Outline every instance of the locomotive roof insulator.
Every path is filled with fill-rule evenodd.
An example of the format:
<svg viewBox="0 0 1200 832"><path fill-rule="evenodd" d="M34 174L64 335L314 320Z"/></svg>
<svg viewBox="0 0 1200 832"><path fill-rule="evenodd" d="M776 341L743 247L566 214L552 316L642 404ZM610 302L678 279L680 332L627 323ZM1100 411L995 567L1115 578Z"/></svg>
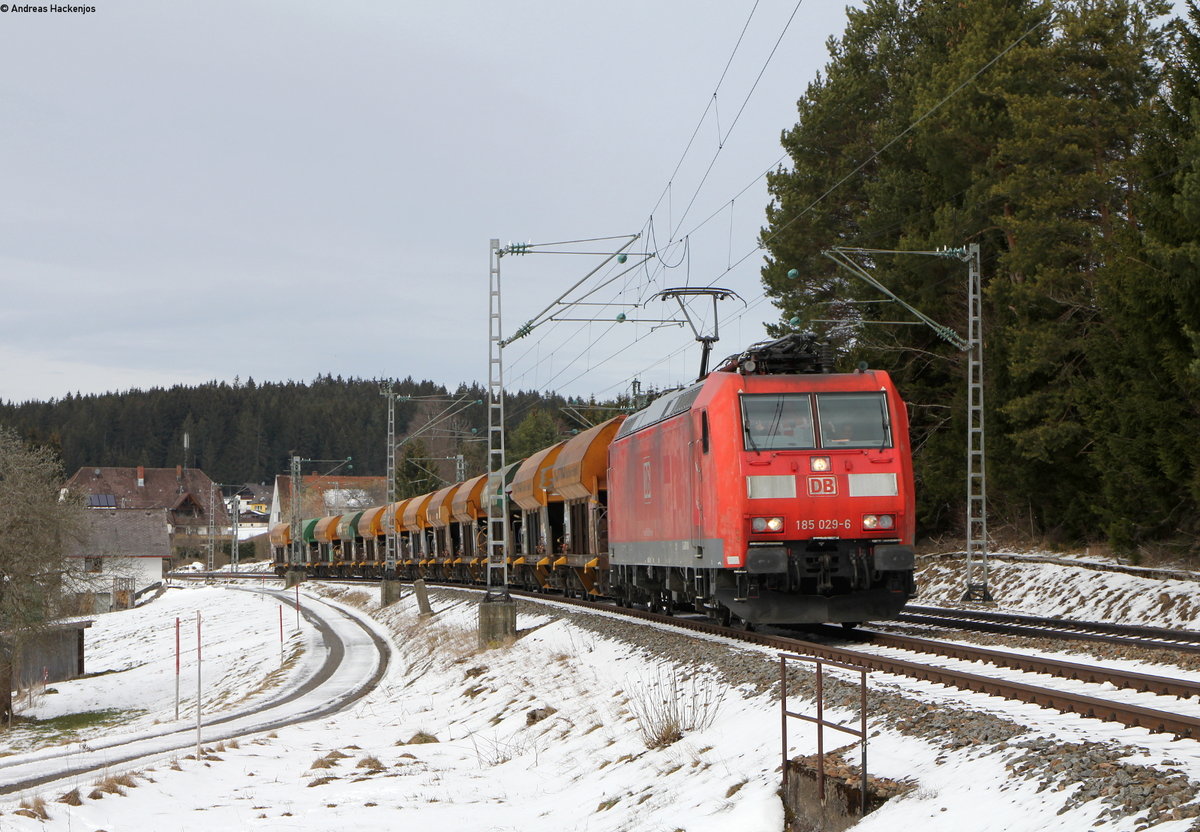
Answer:
<svg viewBox="0 0 1200 832"><path fill-rule="evenodd" d="M835 350L829 345L818 343L813 333L792 333L776 340L753 345L743 352L725 360L719 370L747 375L830 373L834 371Z"/></svg>

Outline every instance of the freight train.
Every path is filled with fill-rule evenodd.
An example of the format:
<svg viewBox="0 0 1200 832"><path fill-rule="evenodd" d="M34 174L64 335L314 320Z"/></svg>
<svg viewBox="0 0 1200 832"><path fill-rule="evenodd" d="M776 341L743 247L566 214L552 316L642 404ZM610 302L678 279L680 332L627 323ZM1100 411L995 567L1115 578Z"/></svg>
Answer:
<svg viewBox="0 0 1200 832"><path fill-rule="evenodd" d="M628 417L619 416L503 468L425 495L348 514L306 520L302 526L302 568L311 576L382 577L387 533L395 530L399 577L477 583L485 579L487 506L503 487L508 496L509 578L513 588L614 599L619 605L645 604L652 610L694 609L725 623L856 623L895 616L913 593L915 506L906 408L886 371L833 372L832 355L808 337L794 335L749 347L691 386L667 393ZM270 530L278 571L287 570L292 528L284 523Z"/></svg>

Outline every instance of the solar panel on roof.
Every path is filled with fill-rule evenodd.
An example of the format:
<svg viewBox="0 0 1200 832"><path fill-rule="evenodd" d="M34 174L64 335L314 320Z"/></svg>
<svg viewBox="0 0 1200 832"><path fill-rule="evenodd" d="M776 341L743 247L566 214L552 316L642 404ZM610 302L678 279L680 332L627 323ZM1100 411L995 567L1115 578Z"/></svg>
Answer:
<svg viewBox="0 0 1200 832"><path fill-rule="evenodd" d="M87 506L91 508L115 508L116 504L115 495L109 494L92 494L88 496Z"/></svg>

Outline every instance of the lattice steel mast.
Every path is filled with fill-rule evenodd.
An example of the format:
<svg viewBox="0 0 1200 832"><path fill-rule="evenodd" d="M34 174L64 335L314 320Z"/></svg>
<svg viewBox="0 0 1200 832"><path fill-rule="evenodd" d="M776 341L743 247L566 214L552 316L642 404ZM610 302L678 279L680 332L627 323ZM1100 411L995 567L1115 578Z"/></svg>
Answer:
<svg viewBox="0 0 1200 832"><path fill-rule="evenodd" d="M964 601L993 601L987 582L987 556L988 550L985 451L981 267L980 246L976 243L962 248L933 251L907 251L836 247L822 253L880 291L912 313L941 337L967 354L968 373L967 390L967 515L966 589ZM872 275L851 259L852 254L864 255L887 254L915 254L956 258L968 263L968 336L965 340L953 330L935 321L913 307L876 280ZM913 322L891 321L896 324L905 324Z"/></svg>
<svg viewBox="0 0 1200 832"><path fill-rule="evenodd" d="M505 415L504 403L500 257L504 254L498 239L491 239L490 245L489 292L490 301L489 326L488 435L489 498L487 509L487 596L497 595L508 599L508 508L502 473L506 464L504 431Z"/></svg>
<svg viewBox="0 0 1200 832"><path fill-rule="evenodd" d="M639 266L653 254L638 253L631 264L625 251L640 237L640 233L615 237L601 237L552 243L514 243L502 248L498 239L490 239L489 302L488 460L489 486L487 544L487 597L508 600L508 559L510 548L508 521L508 499L504 489L503 476L506 460L504 432L505 412L503 370L503 347L526 336L539 326L552 321L575 320L560 317L558 311L584 304L585 299ZM602 256L602 261L551 304L518 328L512 337L504 340L502 331L500 258L507 254L524 255L533 253ZM546 247L622 239L622 244L614 251L549 251ZM616 274L608 276L577 298L569 301L567 297L614 260L621 267Z"/></svg>
<svg viewBox="0 0 1200 832"><path fill-rule="evenodd" d="M290 514L291 537L290 550L290 564L292 569L299 569L301 562L302 511L301 500L301 457L297 455L292 455L290 465L291 493Z"/></svg>
<svg viewBox="0 0 1200 832"><path fill-rule="evenodd" d="M395 418L395 397L392 384L389 380L381 391L387 399L387 452L386 457L387 501L389 506L393 506L397 502L396 471ZM395 577L397 562L396 529L394 516L387 526L385 540L385 564L384 577L390 580Z"/></svg>
<svg viewBox="0 0 1200 832"><path fill-rule="evenodd" d="M967 541L966 590L964 601L993 601L988 586L988 572L987 559L988 545L986 491L982 315L980 246L972 243L958 255L969 264L968 295L968 391L967 414L968 445L967 454L968 475L967 486Z"/></svg>
<svg viewBox="0 0 1200 832"><path fill-rule="evenodd" d="M211 575L215 568L215 558L217 529L216 518L217 485L210 480L208 513L207 572Z"/></svg>
<svg viewBox="0 0 1200 832"><path fill-rule="evenodd" d="M238 569L240 561L239 534L240 516L240 492L235 492L234 497L234 506L231 519L231 558L232 570L236 572Z"/></svg>

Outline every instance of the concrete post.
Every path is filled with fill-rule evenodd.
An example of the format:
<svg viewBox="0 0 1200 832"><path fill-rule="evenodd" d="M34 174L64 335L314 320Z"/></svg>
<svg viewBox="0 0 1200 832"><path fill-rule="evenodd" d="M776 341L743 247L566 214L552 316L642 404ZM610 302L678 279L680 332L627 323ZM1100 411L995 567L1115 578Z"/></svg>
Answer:
<svg viewBox="0 0 1200 832"><path fill-rule="evenodd" d="M481 649L488 649L499 646L515 638L516 631L515 622L515 603L509 598L504 598L487 595L481 602L479 608L479 627L478 631L479 645Z"/></svg>
<svg viewBox="0 0 1200 832"><path fill-rule="evenodd" d="M381 593L380 606L385 607L397 602L401 597L401 592L402 582L398 580L393 580L385 579L381 581Z"/></svg>
<svg viewBox="0 0 1200 832"><path fill-rule="evenodd" d="M432 616L433 614L428 598L426 587L423 579L418 579L413 582L413 587L417 600L420 617L425 617Z"/></svg>

